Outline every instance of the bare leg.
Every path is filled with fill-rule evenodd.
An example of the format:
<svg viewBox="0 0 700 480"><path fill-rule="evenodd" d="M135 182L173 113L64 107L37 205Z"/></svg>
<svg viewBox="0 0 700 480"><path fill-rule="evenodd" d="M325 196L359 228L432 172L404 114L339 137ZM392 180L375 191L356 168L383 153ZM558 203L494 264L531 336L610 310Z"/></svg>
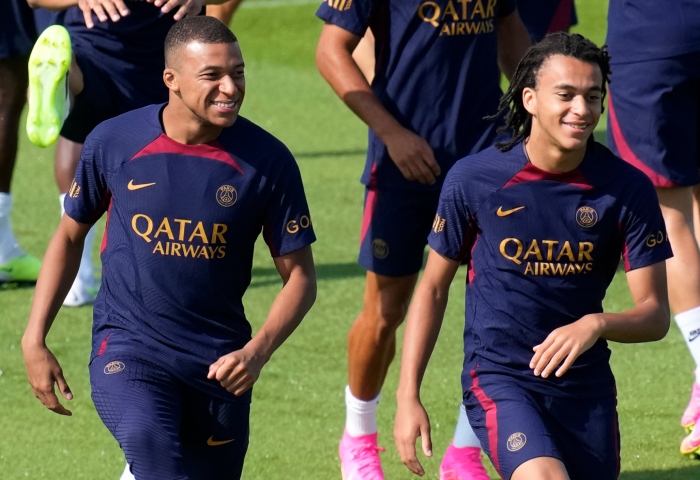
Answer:
<svg viewBox="0 0 700 480"><path fill-rule="evenodd" d="M28 56L16 56L0 60L0 192L9 193L17 153L19 126L21 113L26 100L26 93L28 81L27 66Z"/></svg>
<svg viewBox="0 0 700 480"><path fill-rule="evenodd" d="M516 468L510 480L570 480L564 465L560 460L550 457L538 457L525 462Z"/></svg>
<svg viewBox="0 0 700 480"><path fill-rule="evenodd" d="M230 0L222 4L216 5L206 5L206 14L216 18L223 22L224 24L229 25L235 12L243 0Z"/></svg>
<svg viewBox="0 0 700 480"><path fill-rule="evenodd" d="M404 320L417 278L418 274L402 277L386 277L367 271L364 308L353 324L348 337L348 373L350 390L355 397L365 401L375 398L380 391L396 349L396 329Z"/></svg>

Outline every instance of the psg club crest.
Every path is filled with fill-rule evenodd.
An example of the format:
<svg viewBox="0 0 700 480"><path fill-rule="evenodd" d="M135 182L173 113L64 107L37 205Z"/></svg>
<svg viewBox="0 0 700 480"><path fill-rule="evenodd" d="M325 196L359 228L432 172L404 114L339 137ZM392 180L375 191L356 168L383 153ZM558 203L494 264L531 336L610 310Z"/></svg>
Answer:
<svg viewBox="0 0 700 480"><path fill-rule="evenodd" d="M579 226L585 228L589 228L593 226L597 223L598 219L598 214L593 208L584 206L579 208L576 212L576 220Z"/></svg>
<svg viewBox="0 0 700 480"><path fill-rule="evenodd" d="M525 434L519 432L513 434L508 438L507 445L508 451L515 452L519 450L524 447L527 441Z"/></svg>
<svg viewBox="0 0 700 480"><path fill-rule="evenodd" d="M234 187L227 185L223 185L217 190L216 195L217 202L221 205L225 207L229 207L235 204L237 200L237 193Z"/></svg>

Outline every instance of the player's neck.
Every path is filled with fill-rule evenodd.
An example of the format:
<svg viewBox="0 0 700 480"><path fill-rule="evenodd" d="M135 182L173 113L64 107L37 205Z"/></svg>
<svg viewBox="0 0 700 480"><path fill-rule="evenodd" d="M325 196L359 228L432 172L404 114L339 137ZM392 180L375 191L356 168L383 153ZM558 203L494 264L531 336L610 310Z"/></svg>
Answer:
<svg viewBox="0 0 700 480"><path fill-rule="evenodd" d="M179 143L190 145L204 144L216 140L222 132L223 128L212 125L203 125L200 120L193 115L191 111L180 108L171 102L163 109L161 119L164 132L168 137Z"/></svg>
<svg viewBox="0 0 700 480"><path fill-rule="evenodd" d="M586 147L574 150L565 150L550 138L542 134L538 135L534 133L524 141L524 146L526 154L530 162L536 167L547 172L562 173L568 172L578 168L584 158L586 151Z"/></svg>

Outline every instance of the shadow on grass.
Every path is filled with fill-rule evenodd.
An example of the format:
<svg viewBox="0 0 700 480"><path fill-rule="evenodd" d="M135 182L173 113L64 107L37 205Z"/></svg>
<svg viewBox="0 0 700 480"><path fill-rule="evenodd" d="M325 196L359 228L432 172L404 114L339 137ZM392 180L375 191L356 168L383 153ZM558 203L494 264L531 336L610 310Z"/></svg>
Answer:
<svg viewBox="0 0 700 480"><path fill-rule="evenodd" d="M350 263L328 264L316 264L316 268L317 278L319 282L330 280L336 280L357 277L364 277L367 271L355 261ZM252 268L252 281L250 287L261 287L282 283L278 273L274 267L265 267L263 268Z"/></svg>
<svg viewBox="0 0 700 480"><path fill-rule="evenodd" d="M625 472L620 475L619 480L695 480L700 479L700 460L696 466L685 467L672 470L663 470L632 472Z"/></svg>
<svg viewBox="0 0 700 480"><path fill-rule="evenodd" d="M362 155L366 155L366 149L353 149L351 150L335 150L329 151L307 152L294 152L294 157L297 159L312 159L326 157L340 157Z"/></svg>

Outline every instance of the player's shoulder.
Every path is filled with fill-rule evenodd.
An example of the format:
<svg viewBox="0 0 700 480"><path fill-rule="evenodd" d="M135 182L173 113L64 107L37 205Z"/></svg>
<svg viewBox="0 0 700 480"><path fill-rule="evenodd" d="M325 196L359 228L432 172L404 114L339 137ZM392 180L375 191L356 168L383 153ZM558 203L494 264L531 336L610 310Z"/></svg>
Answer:
<svg viewBox="0 0 700 480"><path fill-rule="evenodd" d="M279 139L266 130L245 117L238 116L234 124L223 131L219 138L219 142L228 152L252 162L259 164L272 163L276 165L285 164L295 164L294 158L287 146Z"/></svg>
<svg viewBox="0 0 700 480"><path fill-rule="evenodd" d="M595 160L592 171L588 174L597 177L595 183L609 185L609 188L618 188L622 190L630 187L635 190L640 189L654 190L652 182L645 173L616 155L604 145L597 142L593 142Z"/></svg>
<svg viewBox="0 0 700 480"><path fill-rule="evenodd" d="M527 159L520 143L508 150L502 151L493 145L475 154L470 155L457 161L448 174L446 181L452 181L467 182L471 188L480 188L488 190L496 190L501 188L526 165Z"/></svg>

